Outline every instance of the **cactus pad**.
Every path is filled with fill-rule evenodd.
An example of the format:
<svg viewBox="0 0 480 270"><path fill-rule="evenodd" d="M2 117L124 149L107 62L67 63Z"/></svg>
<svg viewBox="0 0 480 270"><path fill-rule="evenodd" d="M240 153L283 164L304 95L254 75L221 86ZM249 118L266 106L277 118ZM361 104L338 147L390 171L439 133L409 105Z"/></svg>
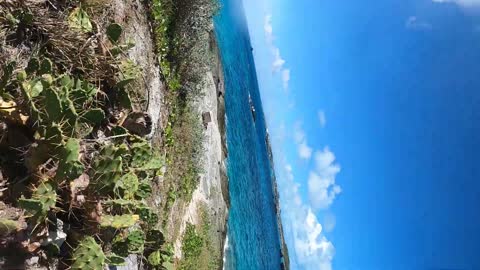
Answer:
<svg viewBox="0 0 480 270"><path fill-rule="evenodd" d="M39 73L41 74L45 74L52 73L53 69L53 65L51 60L47 58L44 58L41 63L39 69Z"/></svg>
<svg viewBox="0 0 480 270"><path fill-rule="evenodd" d="M152 266L156 267L161 265L162 263L162 258L160 250L159 250L152 252L148 257L148 263Z"/></svg>
<svg viewBox="0 0 480 270"><path fill-rule="evenodd" d="M114 191L119 195L123 194L123 196L119 196L124 198L125 199L130 199L134 198L135 194L138 189L139 183L138 178L135 173L131 172L122 176L115 184Z"/></svg>
<svg viewBox="0 0 480 270"><path fill-rule="evenodd" d="M16 231L18 227L18 222L16 221L5 219L0 219L0 236L5 236L10 234Z"/></svg>
<svg viewBox="0 0 480 270"><path fill-rule="evenodd" d="M60 161L58 170L56 176L57 180L72 180L76 178L82 174L85 169L83 165L80 161L80 141L72 138L67 141L65 145L59 148L58 153L59 151L58 157Z"/></svg>
<svg viewBox="0 0 480 270"><path fill-rule="evenodd" d="M79 7L76 7L70 14L68 18L69 23L70 27L86 33L91 32L93 28L90 19L88 15L84 10Z"/></svg>
<svg viewBox="0 0 480 270"><path fill-rule="evenodd" d="M45 102L44 100L46 114L50 122L56 122L60 120L61 120L62 114L62 105L58 93L53 90L54 89L48 88L46 88L44 93L45 97Z"/></svg>
<svg viewBox="0 0 480 270"><path fill-rule="evenodd" d="M40 66L40 62L39 62L38 58L31 58L29 61L25 70L27 74L31 75L35 73L39 70Z"/></svg>
<svg viewBox="0 0 480 270"><path fill-rule="evenodd" d="M116 23L111 23L107 28L106 34L112 43L117 43L119 40L123 30L122 26Z"/></svg>
<svg viewBox="0 0 480 270"><path fill-rule="evenodd" d="M135 197L142 199L146 199L147 198L151 195L153 191L150 184L146 181L143 181L139 183L138 188L135 193Z"/></svg>
<svg viewBox="0 0 480 270"><path fill-rule="evenodd" d="M50 183L46 182L42 182L34 191L31 199L19 198L19 206L27 211L31 215L37 218L45 218L49 210L55 206L57 200L57 196L56 192L54 188Z"/></svg>
<svg viewBox="0 0 480 270"><path fill-rule="evenodd" d="M132 254L137 254L142 253L144 249L145 239L145 235L142 231L138 230L133 230L128 234L127 238L128 252Z"/></svg>
<svg viewBox="0 0 480 270"><path fill-rule="evenodd" d="M93 125L97 125L101 123L105 118L105 114L103 110L98 108L94 109L92 109L85 112L81 117L81 121L89 123Z"/></svg>
<svg viewBox="0 0 480 270"><path fill-rule="evenodd" d="M163 232L159 230L153 229L147 232L145 243L146 241L146 246L147 246L152 249L158 249L164 244L165 240L165 238Z"/></svg>
<svg viewBox="0 0 480 270"><path fill-rule="evenodd" d="M126 262L124 258L119 256L115 254L110 254L112 255L107 256L107 264L113 266L123 266L127 263Z"/></svg>
<svg viewBox="0 0 480 270"><path fill-rule="evenodd" d="M74 261L71 267L72 270L81 270L86 269L99 270L103 269L107 259L101 248L92 237L86 237L80 242L78 246L75 250L72 256L73 261Z"/></svg>
<svg viewBox="0 0 480 270"><path fill-rule="evenodd" d="M115 216L106 215L102 216L100 224L103 227L111 227L117 229L127 228L132 226L136 224L136 223L139 219L139 215L132 215L127 214L123 215L119 215Z"/></svg>

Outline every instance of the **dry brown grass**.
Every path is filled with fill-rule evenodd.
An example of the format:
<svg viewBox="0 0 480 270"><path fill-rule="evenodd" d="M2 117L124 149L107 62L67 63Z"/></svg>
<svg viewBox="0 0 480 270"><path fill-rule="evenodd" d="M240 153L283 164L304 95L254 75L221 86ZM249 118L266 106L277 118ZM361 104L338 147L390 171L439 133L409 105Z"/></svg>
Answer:
<svg viewBox="0 0 480 270"><path fill-rule="evenodd" d="M16 60L19 65L26 65L26 60L40 53L45 55L54 61L57 67L62 67L64 72L78 74L94 83L101 81L113 82L116 61L106 48L109 44L104 34L99 31L97 25L105 24L102 17L98 17L100 21L93 20L93 32L86 33L70 28L66 19L74 6L67 1L50 1L23 0L19 1L8 1L0 2L0 21L3 26L9 25L8 19L10 15L23 13L32 15L31 23L25 24L21 21L18 27L3 27L0 31L0 42L3 46L0 52L0 65L10 60Z"/></svg>

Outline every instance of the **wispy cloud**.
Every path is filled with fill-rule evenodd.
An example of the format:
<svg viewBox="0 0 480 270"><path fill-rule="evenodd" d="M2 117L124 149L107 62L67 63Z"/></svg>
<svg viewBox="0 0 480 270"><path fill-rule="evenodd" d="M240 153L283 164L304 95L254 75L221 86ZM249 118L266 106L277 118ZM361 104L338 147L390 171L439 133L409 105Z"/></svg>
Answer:
<svg viewBox="0 0 480 270"><path fill-rule="evenodd" d="M480 0L432 0L433 2L442 3L455 3L461 6L466 7L480 7Z"/></svg>
<svg viewBox="0 0 480 270"><path fill-rule="evenodd" d="M286 237L289 237L293 243L293 249L290 255L292 261L299 265L306 270L332 270L332 263L335 253L335 249L333 243L329 241L323 233L324 229L322 225L318 220L312 208L307 204L303 203L299 191L300 185L295 181L291 165L287 164L283 167L283 185L284 187L281 191L281 196L283 220L285 231L291 233Z"/></svg>
<svg viewBox="0 0 480 270"><path fill-rule="evenodd" d="M323 148L325 149L315 152L315 169L310 172L308 180L308 188L310 201L315 209L326 209L332 204L337 195L341 193L342 190L340 186L336 184L336 176L340 171L341 169L339 165L335 163L335 154L327 147Z"/></svg>
<svg viewBox="0 0 480 270"><path fill-rule="evenodd" d="M307 160L311 158L312 153L313 149L308 146L306 140L298 145L298 153L300 157L300 158L305 159Z"/></svg>
<svg viewBox="0 0 480 270"><path fill-rule="evenodd" d="M316 151L307 144L307 135L300 121L297 121L292 128L293 142L297 146L299 158L309 159L314 156L313 166L310 172L310 176L307 181L299 181L295 176L295 168L288 162L286 157L277 147L273 156L282 158L276 160L276 164L282 164L276 169L280 190L280 199L282 210L282 218L286 240L289 244L292 269L296 267L307 270L332 270L332 264L335 254L335 247L325 233L333 231L336 224L335 215L326 209L330 207L341 192L340 186L336 184L336 175L341 172L341 167L337 164L335 154L327 147ZM317 214L324 213L324 224L320 223ZM302 187L306 189L308 197L304 199ZM284 142L273 142L281 146ZM305 188L299 183L306 183Z"/></svg>
<svg viewBox="0 0 480 270"><path fill-rule="evenodd" d="M281 57L279 48L273 48L273 53L274 59L272 64L272 68L274 72L278 72L281 70L282 70L284 63L285 65L285 60Z"/></svg>
<svg viewBox="0 0 480 270"><path fill-rule="evenodd" d="M264 29L266 41L268 46L269 46L272 53L273 60L272 61L272 72L276 73L280 72L281 74L283 87L285 91L288 90L289 83L290 79L290 69L284 68L286 62L283 58L281 54L280 50L274 43L274 32L272 24L272 14L266 14L264 21Z"/></svg>
<svg viewBox="0 0 480 270"><path fill-rule="evenodd" d="M423 21L419 19L415 16L411 16L406 20L405 25L405 27L409 29L416 30L430 30L432 29L432 25L429 23L425 21Z"/></svg>
<svg viewBox="0 0 480 270"><path fill-rule="evenodd" d="M324 217L324 223L323 221L324 226L324 230L327 232L332 232L336 225L336 217L333 213L327 212Z"/></svg>
<svg viewBox="0 0 480 270"><path fill-rule="evenodd" d="M319 110L317 114L318 114L318 117L321 128L322 127L323 129L326 125L327 120L326 119L326 115L324 111L323 110Z"/></svg>
<svg viewBox="0 0 480 270"><path fill-rule="evenodd" d="M267 41L270 45L273 41L273 33L272 20L272 16L270 15L266 15L264 21L264 30Z"/></svg>
<svg viewBox="0 0 480 270"><path fill-rule="evenodd" d="M295 125L294 136L295 142L297 146L297 148L298 154L301 159L309 160L310 159L312 155L313 149L308 145L306 136L304 131L303 130L301 122L297 122Z"/></svg>

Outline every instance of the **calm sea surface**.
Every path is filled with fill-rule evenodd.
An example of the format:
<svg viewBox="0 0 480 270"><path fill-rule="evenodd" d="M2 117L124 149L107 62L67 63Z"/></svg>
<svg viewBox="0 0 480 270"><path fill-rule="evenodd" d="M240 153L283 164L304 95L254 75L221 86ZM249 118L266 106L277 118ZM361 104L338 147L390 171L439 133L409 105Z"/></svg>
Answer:
<svg viewBox="0 0 480 270"><path fill-rule="evenodd" d="M281 254L279 236L272 185L272 181L274 174L268 156L266 141L266 128L248 30L243 8L243 3L239 0L220 0L222 9L215 19L215 27L223 63L226 88L227 140L228 148L228 171L231 205L228 224L228 246L225 257L225 270L249 270L266 269L271 270L280 269ZM251 103L255 109L255 120L251 110Z"/></svg>

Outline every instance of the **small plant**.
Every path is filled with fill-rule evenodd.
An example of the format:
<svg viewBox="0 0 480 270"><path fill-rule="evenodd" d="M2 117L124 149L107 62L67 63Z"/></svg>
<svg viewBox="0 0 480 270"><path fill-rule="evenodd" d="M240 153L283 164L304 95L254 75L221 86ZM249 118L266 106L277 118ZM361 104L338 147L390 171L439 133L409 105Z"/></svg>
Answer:
<svg viewBox="0 0 480 270"><path fill-rule="evenodd" d="M76 7L78 8L73 9L68 18L69 23L70 27L71 27L80 31L85 32L91 32L93 28L92 25L90 18L86 12L80 7Z"/></svg>

